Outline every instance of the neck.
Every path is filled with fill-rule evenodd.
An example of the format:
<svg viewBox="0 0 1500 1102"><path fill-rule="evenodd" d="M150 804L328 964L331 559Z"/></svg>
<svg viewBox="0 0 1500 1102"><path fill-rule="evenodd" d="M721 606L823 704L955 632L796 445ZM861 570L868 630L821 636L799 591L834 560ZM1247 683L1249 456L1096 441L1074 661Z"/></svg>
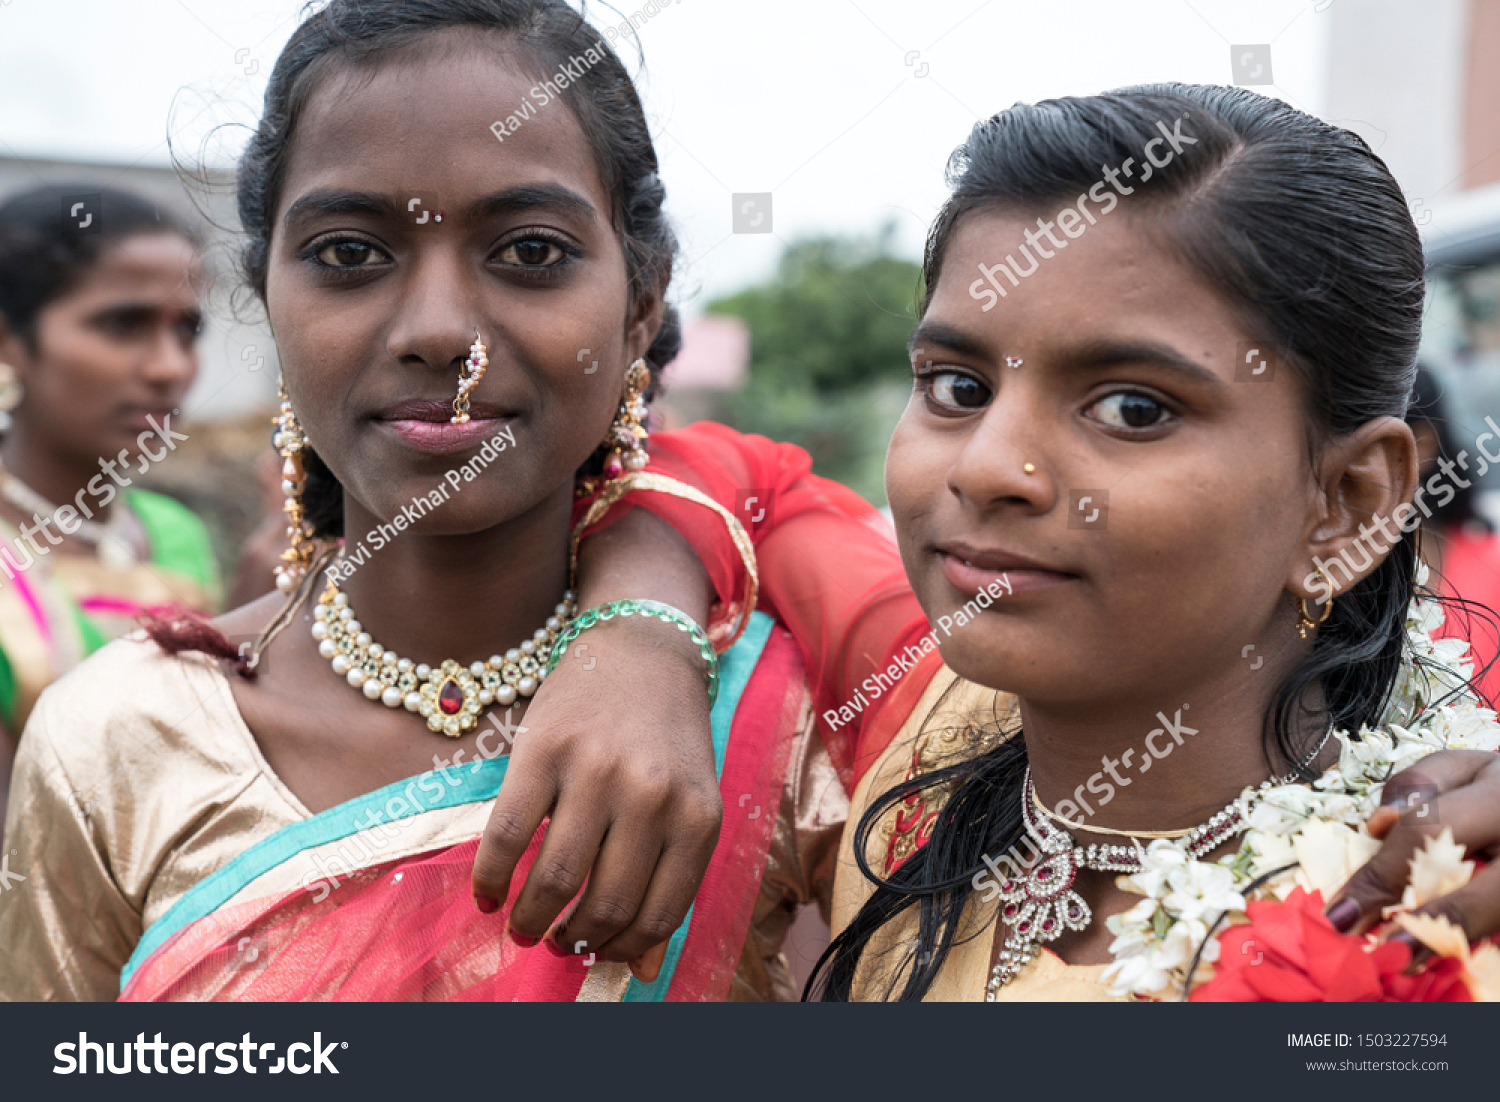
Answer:
<svg viewBox="0 0 1500 1102"><path fill-rule="evenodd" d="M1234 799L1247 787L1293 771L1294 764L1267 750L1263 725L1278 678L1248 678L1232 669L1211 683L1180 685L1130 699L1113 698L1104 702L1020 702L1025 741L1037 796L1051 810L1070 800L1076 812L1064 804L1061 811L1071 822L1083 824L1076 833L1087 838L1089 824L1117 830L1161 831L1196 827ZM1310 749L1319 736L1304 731Z"/></svg>
<svg viewBox="0 0 1500 1102"><path fill-rule="evenodd" d="M0 442L0 462L10 474L57 506L74 503L79 494L85 491L89 481L101 473L101 463L97 457L79 456L62 452L30 430L24 420L16 419ZM95 520L103 520L109 516L109 506L100 507L96 496L88 495L88 504L95 514Z"/></svg>
<svg viewBox="0 0 1500 1102"><path fill-rule="evenodd" d="M423 535L409 529L389 537L377 551L366 537L383 523L345 496L346 554L357 555L363 541L368 558L341 584L365 629L380 644L420 663L437 664L450 658L466 665L520 645L545 623L567 587L567 557L572 485L563 486L528 512L501 525L468 535Z"/></svg>

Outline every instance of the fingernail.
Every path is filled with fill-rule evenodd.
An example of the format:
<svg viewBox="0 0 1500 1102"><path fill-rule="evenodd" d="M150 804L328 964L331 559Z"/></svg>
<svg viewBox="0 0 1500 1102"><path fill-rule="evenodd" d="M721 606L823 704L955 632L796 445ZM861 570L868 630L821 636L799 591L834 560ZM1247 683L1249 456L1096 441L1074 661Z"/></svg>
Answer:
<svg viewBox="0 0 1500 1102"><path fill-rule="evenodd" d="M1326 916L1333 927L1341 933L1347 933L1356 925L1360 917L1361 909L1357 901L1351 898L1346 898L1339 901L1328 911Z"/></svg>
<svg viewBox="0 0 1500 1102"><path fill-rule="evenodd" d="M539 938L526 935L514 930L510 930L509 933L511 938L516 945L523 949L530 949L537 945Z"/></svg>
<svg viewBox="0 0 1500 1102"><path fill-rule="evenodd" d="M482 913L487 915L496 912L499 908L499 903L495 899L485 896L476 895L474 899L477 909Z"/></svg>
<svg viewBox="0 0 1500 1102"><path fill-rule="evenodd" d="M1428 948L1407 930L1400 930L1385 940L1402 944L1408 947L1411 954L1411 960L1408 967L1415 967L1424 961L1429 952Z"/></svg>

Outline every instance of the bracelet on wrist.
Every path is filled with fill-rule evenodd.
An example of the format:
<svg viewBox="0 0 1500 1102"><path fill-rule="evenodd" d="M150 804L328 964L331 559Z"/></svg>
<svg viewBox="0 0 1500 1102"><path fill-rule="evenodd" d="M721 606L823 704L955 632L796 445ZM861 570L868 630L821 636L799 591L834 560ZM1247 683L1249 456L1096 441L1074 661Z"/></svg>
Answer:
<svg viewBox="0 0 1500 1102"><path fill-rule="evenodd" d="M638 614L644 617L652 617L674 625L689 636L706 664L706 679L710 709L716 701L719 683L719 661L709 637L691 617L677 608L661 602L638 599L622 599L588 609L571 620L552 648L545 671L549 675L562 659L570 644L588 629L618 616L627 617Z"/></svg>
<svg viewBox="0 0 1500 1102"><path fill-rule="evenodd" d="M633 471L608 483L588 507L584 515L575 525L570 543L570 587L576 589L578 547L584 533L601 520L628 494L650 492L681 498L711 510L722 520L743 564L745 577L743 591L728 602L728 607L735 612L733 623L726 628L721 625L711 625L720 652L730 648L746 630L750 615L756 608L759 578L753 542L733 513L701 491L675 478L651 471Z"/></svg>

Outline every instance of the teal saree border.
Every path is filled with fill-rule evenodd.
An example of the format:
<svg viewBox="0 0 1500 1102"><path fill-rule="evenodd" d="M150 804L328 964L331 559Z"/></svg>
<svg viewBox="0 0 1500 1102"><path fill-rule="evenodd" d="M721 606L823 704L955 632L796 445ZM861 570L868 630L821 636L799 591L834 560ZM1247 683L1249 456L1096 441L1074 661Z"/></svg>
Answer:
<svg viewBox="0 0 1500 1102"><path fill-rule="evenodd" d="M188 891L168 912L145 932L121 973L122 991L140 964L183 928L210 915L255 880L305 850L339 841L371 827L424 813L491 799L498 794L508 766L508 755L473 763L447 767L398 781L289 826L253 846ZM774 622L763 613L754 612L741 640L721 657L720 695L710 715L717 773L721 774L735 710L764 648ZM667 955L657 980L647 985L632 979L623 1002L661 1001L671 981L692 919L692 910L670 940ZM429 791L421 782L428 780L445 785L439 798L414 804L407 794L414 788ZM389 803L400 797L406 810L388 815Z"/></svg>
<svg viewBox="0 0 1500 1102"><path fill-rule="evenodd" d="M188 891L173 907L146 931L121 974L122 991L139 965L182 928L209 915L229 901L247 885L303 851L347 838L362 830L415 815L493 798L499 791L508 763L508 756L484 760L475 764L452 766L398 781L284 828L251 847ZM429 776L447 785L439 799L414 805L405 794ZM397 815L387 815L387 805L399 796L408 809ZM449 778L459 774L456 786Z"/></svg>
<svg viewBox="0 0 1500 1102"><path fill-rule="evenodd" d="M719 696L711 713L716 773L721 779L732 723L743 693L770 637L774 621L764 613L754 612L742 637L721 659ZM663 965L655 982L643 983L632 976L621 1002L664 1002L692 922L695 907L690 907L688 914L670 939Z"/></svg>

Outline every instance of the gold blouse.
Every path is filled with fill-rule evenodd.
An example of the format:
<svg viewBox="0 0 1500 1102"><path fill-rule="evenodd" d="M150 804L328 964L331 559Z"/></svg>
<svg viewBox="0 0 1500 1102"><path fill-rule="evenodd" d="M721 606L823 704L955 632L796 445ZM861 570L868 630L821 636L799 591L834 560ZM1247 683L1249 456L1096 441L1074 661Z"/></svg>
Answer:
<svg viewBox="0 0 1500 1102"><path fill-rule="evenodd" d="M165 656L138 633L104 647L42 693L19 745L5 830L11 877L0 897L0 1000L115 1000L121 972L143 933L193 886L252 845L312 814L273 772L241 716L220 665L200 655ZM815 902L828 917L834 853L849 803L818 735L810 703L805 697L770 853L730 998L745 1000L795 998L790 969L780 950L786 931L801 904ZM421 829L388 854L394 858L470 839L483 829L491 804L485 802L421 817ZM237 899L297 888L307 869L293 859L245 889Z"/></svg>
<svg viewBox="0 0 1500 1102"><path fill-rule="evenodd" d="M832 927L835 935L848 925L875 888L860 870L854 856L854 826L876 797L907 778L978 756L1000 743L1002 722L1012 714L1015 698L959 678L945 666L933 679L895 739L857 785L848 815L851 826L839 847L835 873ZM984 901L972 893L962 914L955 943L923 1001L983 1001L990 973L998 900ZM996 992L996 1001L1130 1001L1109 996L1099 979L1107 965L1068 965L1049 950L1043 950L1010 983ZM918 923L914 907L880 930L869 942L853 985L852 996L857 1001L884 1001L906 982L909 947L915 941ZM866 858L871 869L888 875L888 855L898 863L912 852L946 793L932 792L926 808L914 811L902 805L886 813L880 827L871 833Z"/></svg>

